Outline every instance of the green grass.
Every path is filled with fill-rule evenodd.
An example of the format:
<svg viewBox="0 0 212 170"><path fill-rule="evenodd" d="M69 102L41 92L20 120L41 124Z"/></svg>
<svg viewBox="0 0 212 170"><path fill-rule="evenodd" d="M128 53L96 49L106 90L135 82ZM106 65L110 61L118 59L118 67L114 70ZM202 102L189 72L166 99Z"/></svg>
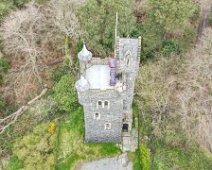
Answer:
<svg viewBox="0 0 212 170"><path fill-rule="evenodd" d="M72 169L82 161L85 160L93 160L98 159L102 157L108 157L115 156L121 154L121 150L113 144L109 143L98 144L92 143L84 143L84 121L83 110L80 106L76 111L62 117L59 122L56 120L54 121L58 123L57 129L55 134L50 137L54 139L53 142L49 142L49 146L47 146L49 140L51 141L47 130L48 128L48 123L42 123L35 127L33 131L28 133L28 134L18 138L15 143L13 141L9 146L12 151L10 151L14 154L11 158L7 167L7 170L17 170L22 168L25 169L29 168L33 169L33 161L38 160L35 166L50 168L50 165L45 161L41 161L48 158L53 158L47 161L52 161L51 162L51 166L55 164L55 169L60 170L68 170ZM42 153L39 148L48 149L46 148L52 147L51 152ZM40 129L39 131L35 129ZM35 157L33 156L38 155Z"/></svg>
<svg viewBox="0 0 212 170"><path fill-rule="evenodd" d="M137 149L136 152L130 152L128 153L129 161L130 159L133 163L133 170L141 170L141 167L139 157L139 152Z"/></svg>
<svg viewBox="0 0 212 170"><path fill-rule="evenodd" d="M186 149L177 147L173 147L163 144L161 144L157 146L156 151L154 158L154 170L211 170L212 164L212 154L204 151L199 148L195 147L194 148ZM129 160L130 159L133 163L133 170L139 170L143 169L143 165L140 165L139 154L138 150L135 151L137 152L130 153L132 152L128 153ZM145 167L144 170L146 170Z"/></svg>
<svg viewBox="0 0 212 170"><path fill-rule="evenodd" d="M60 131L58 143L57 154L57 162L56 169L59 170L69 170L74 168L80 161L85 160L91 160L98 159L102 157L108 157L117 155L121 153L120 149L113 144L109 143L97 144L99 143L84 143L84 124L83 109L80 107L74 112L70 114L69 118L66 118L66 120L60 123Z"/></svg>
<svg viewBox="0 0 212 170"><path fill-rule="evenodd" d="M155 156L155 164L156 170L168 170L172 169L189 170L211 170L212 164L212 156L197 148L188 149L173 147L165 145L162 145L157 148Z"/></svg>
<svg viewBox="0 0 212 170"><path fill-rule="evenodd" d="M139 111L138 107L134 101L132 107L133 113L133 117L132 128L135 128L135 118L138 117Z"/></svg>
<svg viewBox="0 0 212 170"><path fill-rule="evenodd" d="M13 156L10 160L8 165L5 170L18 170L22 168L22 164L19 160L17 156Z"/></svg>

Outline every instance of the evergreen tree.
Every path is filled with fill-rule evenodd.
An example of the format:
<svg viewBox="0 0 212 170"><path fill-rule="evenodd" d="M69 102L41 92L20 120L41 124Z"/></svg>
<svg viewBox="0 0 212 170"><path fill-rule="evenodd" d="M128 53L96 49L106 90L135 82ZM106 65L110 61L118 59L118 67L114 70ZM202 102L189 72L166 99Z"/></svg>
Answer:
<svg viewBox="0 0 212 170"><path fill-rule="evenodd" d="M164 30L165 31L173 31L175 30L184 28L186 24L189 20L190 18L193 14L195 10L195 6L192 0L149 0L150 10L150 17L153 23L159 28Z"/></svg>
<svg viewBox="0 0 212 170"><path fill-rule="evenodd" d="M163 47L164 41L169 42L166 46L172 45L168 47L170 54L173 50L178 52L178 40L172 38L172 36L178 33L182 35L186 35L188 30L191 32L192 27L189 24L190 20L194 13L197 8L193 0L174 0L176 1L170 0L147 0L148 8L147 18L145 20L142 24L142 29L139 30L139 33L143 36L142 42L142 46L143 50L142 53L144 58L153 58L155 52L160 52ZM166 35L171 35L168 40ZM176 48L172 48L173 45Z"/></svg>
<svg viewBox="0 0 212 170"><path fill-rule="evenodd" d="M132 0L95 0L90 0L80 9L80 21L82 29L86 32L84 38L86 43L95 55L102 56L106 56L113 51L114 45L114 37L115 21L116 13L117 11L119 16L119 20L118 31L120 36L126 36L130 34L133 29L135 25L135 18L133 15L132 7L133 3Z"/></svg>

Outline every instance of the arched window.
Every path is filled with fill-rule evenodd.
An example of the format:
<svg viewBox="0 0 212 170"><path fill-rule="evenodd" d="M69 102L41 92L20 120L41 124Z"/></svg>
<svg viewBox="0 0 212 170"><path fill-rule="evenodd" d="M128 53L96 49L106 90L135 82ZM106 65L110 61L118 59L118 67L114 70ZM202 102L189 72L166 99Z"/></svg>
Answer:
<svg viewBox="0 0 212 170"><path fill-rule="evenodd" d="M109 101L105 101L104 104L105 109L106 108L110 108L110 104Z"/></svg>
<svg viewBox="0 0 212 170"><path fill-rule="evenodd" d="M94 119L97 120L101 119L100 118L100 113L95 113L94 115Z"/></svg>
<svg viewBox="0 0 212 170"><path fill-rule="evenodd" d="M130 61L132 57L132 55L131 51L128 50L125 54L125 61L127 66L130 65Z"/></svg>
<svg viewBox="0 0 212 170"><path fill-rule="evenodd" d="M105 123L105 128L104 126L105 130L110 130L111 128L111 123Z"/></svg>
<svg viewBox="0 0 212 170"><path fill-rule="evenodd" d="M97 108L99 108L103 107L103 105L102 101L99 100L97 103Z"/></svg>
<svg viewBox="0 0 212 170"><path fill-rule="evenodd" d="M130 65L130 58L127 58L127 60L126 64L129 65Z"/></svg>

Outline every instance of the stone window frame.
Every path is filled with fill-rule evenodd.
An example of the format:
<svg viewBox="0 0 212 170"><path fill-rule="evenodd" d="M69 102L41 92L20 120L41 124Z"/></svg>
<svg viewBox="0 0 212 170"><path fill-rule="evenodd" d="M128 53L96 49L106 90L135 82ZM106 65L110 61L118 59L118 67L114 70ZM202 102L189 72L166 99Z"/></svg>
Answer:
<svg viewBox="0 0 212 170"><path fill-rule="evenodd" d="M104 129L107 130L111 130L112 128L112 124L110 123L105 123L104 125Z"/></svg>
<svg viewBox="0 0 212 170"><path fill-rule="evenodd" d="M127 105L126 107L127 100L125 98L123 101L123 110L127 110Z"/></svg>
<svg viewBox="0 0 212 170"><path fill-rule="evenodd" d="M110 102L107 100L104 101L104 105L103 109L104 107L109 109L110 107ZM107 105L106 107L106 103L107 101Z"/></svg>
<svg viewBox="0 0 212 170"><path fill-rule="evenodd" d="M97 112L95 114L94 112L94 117L93 117L95 120L99 120L101 118L101 114Z"/></svg>
<svg viewBox="0 0 212 170"><path fill-rule="evenodd" d="M97 103L97 109L101 108L105 108L105 105L107 109L108 108L109 110L110 106L110 102L111 101L107 100L102 101L104 100L98 100ZM106 106L105 102L108 102L108 105Z"/></svg>
<svg viewBox="0 0 212 170"><path fill-rule="evenodd" d="M104 102L102 100L98 100L97 104L97 108L102 108L100 107L104 108L103 104L104 106Z"/></svg>
<svg viewBox="0 0 212 170"><path fill-rule="evenodd" d="M123 80L123 73L121 72L117 74L117 79L122 82Z"/></svg>
<svg viewBox="0 0 212 170"><path fill-rule="evenodd" d="M126 61L126 66L132 65L131 64L132 56L132 52L129 50L125 53L124 58L125 63Z"/></svg>

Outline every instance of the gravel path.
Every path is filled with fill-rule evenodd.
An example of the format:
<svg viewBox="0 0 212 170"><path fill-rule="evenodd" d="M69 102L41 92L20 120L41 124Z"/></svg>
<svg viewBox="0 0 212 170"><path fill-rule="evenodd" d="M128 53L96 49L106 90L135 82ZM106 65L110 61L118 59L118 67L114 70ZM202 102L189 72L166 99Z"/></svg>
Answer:
<svg viewBox="0 0 212 170"><path fill-rule="evenodd" d="M105 158L98 160L89 162L82 164L82 166L77 170L132 170L133 168L133 163L128 161L127 158L127 154L122 154L121 156L112 158Z"/></svg>

